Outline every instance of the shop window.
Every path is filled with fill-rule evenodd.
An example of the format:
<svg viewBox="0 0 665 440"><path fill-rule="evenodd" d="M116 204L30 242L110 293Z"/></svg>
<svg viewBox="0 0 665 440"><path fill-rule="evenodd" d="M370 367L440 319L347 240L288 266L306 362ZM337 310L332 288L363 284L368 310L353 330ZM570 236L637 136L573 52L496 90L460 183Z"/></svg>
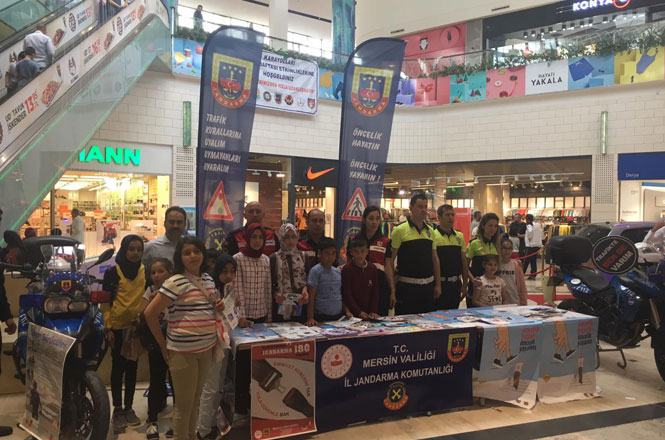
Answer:
<svg viewBox="0 0 665 440"><path fill-rule="evenodd" d="M565 208L564 203L564 197L555 197L554 206L556 208L561 208L561 209Z"/></svg>
<svg viewBox="0 0 665 440"><path fill-rule="evenodd" d="M511 208L519 208L519 198L512 198L511 201Z"/></svg>
<svg viewBox="0 0 665 440"><path fill-rule="evenodd" d="M528 198L528 208L531 209L535 209L536 207L536 198Z"/></svg>
<svg viewBox="0 0 665 440"><path fill-rule="evenodd" d="M554 197L547 197L546 200L546 208L554 208L555 206L554 201Z"/></svg>
<svg viewBox="0 0 665 440"><path fill-rule="evenodd" d="M570 208L574 207L574 197L565 197L565 206L566 208Z"/></svg>
<svg viewBox="0 0 665 440"><path fill-rule="evenodd" d="M544 197L540 197L538 198L537 199L537 203L536 205L537 209L544 209L546 205L546 200Z"/></svg>
<svg viewBox="0 0 665 440"><path fill-rule="evenodd" d="M585 199L585 207L591 207L591 198L590 196L586 196Z"/></svg>
<svg viewBox="0 0 665 440"><path fill-rule="evenodd" d="M520 198L519 208L527 208L528 206L528 198Z"/></svg>
<svg viewBox="0 0 665 440"><path fill-rule="evenodd" d="M584 205L585 197L581 196L576 196L578 197L575 197L574 207L579 208L586 206Z"/></svg>

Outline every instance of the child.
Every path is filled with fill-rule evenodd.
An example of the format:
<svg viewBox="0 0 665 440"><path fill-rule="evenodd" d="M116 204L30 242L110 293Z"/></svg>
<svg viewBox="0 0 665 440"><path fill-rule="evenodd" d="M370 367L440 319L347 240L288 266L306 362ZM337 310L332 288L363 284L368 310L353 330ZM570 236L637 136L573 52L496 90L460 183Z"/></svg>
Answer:
<svg viewBox="0 0 665 440"><path fill-rule="evenodd" d="M513 251L513 245L511 239L504 237L501 240L500 249L501 253L500 258L500 264L497 273L498 276L505 281L509 304L527 305L527 290L522 266L517 259L512 259L511 255Z"/></svg>
<svg viewBox="0 0 665 440"><path fill-rule="evenodd" d="M506 283L500 278L496 276L499 260L496 255L486 255L483 263L484 273L479 280L479 288L474 288L473 296L472 298L474 306L481 307L499 305L508 303L508 298L506 290Z"/></svg>
<svg viewBox="0 0 665 440"><path fill-rule="evenodd" d="M362 239L355 239L350 242L349 247L352 258L342 267L342 289L343 303L353 314L353 315L362 319L375 318L379 318L378 312L379 292L378 270L373 264L369 264L366 259L369 252L369 246L366 240Z"/></svg>
<svg viewBox="0 0 665 440"><path fill-rule="evenodd" d="M269 257L270 261L272 285L272 291L277 307L276 320L287 321L295 320L301 322L304 318L301 306L307 302L307 292L306 287L307 283L305 259L303 252L297 249L298 237L297 229L293 224L285 223L280 228L279 234L281 249ZM304 294L298 305L288 304L283 304L286 298L286 293Z"/></svg>
<svg viewBox="0 0 665 440"><path fill-rule="evenodd" d="M266 234L264 229L259 223L253 223L246 227L245 236L247 245L233 256L237 264L236 294L239 302L240 326L245 327L249 326L248 319L256 323L272 322L272 302L270 265L269 258L263 254Z"/></svg>
<svg viewBox="0 0 665 440"><path fill-rule="evenodd" d="M319 263L314 266L310 271L307 284L309 296L306 325L311 326L318 325L318 321L329 321L338 320L345 312L349 318L353 315L343 307L341 289L341 270L333 265L336 259L338 250L335 241L328 238L323 238L319 243L317 249L317 255Z"/></svg>
<svg viewBox="0 0 665 440"><path fill-rule="evenodd" d="M222 397L221 390L223 386L230 355L230 346L226 345L223 359L219 362L213 361L201 394L197 434L197 439L215 439L228 433L231 428L230 423L226 423L223 431L219 431L216 420L217 413ZM236 275L237 263L232 256L224 254L218 257L211 272L214 281L221 298L225 298L234 294L233 289ZM223 320L228 335L232 331L227 322Z"/></svg>
<svg viewBox="0 0 665 440"><path fill-rule="evenodd" d="M146 433L146 439L159 439L158 414L166 407L167 393L166 384L165 384L168 367L161 353L158 349L156 350L148 350L150 378L148 401L148 415ZM157 258L152 261L150 265L150 276L153 284L147 288L143 297L144 309L154 298L165 281L172 276L173 269L173 265L167 258ZM165 315L164 319L160 319L160 326L165 333L166 325Z"/></svg>
<svg viewBox="0 0 665 440"><path fill-rule="evenodd" d="M215 249L209 248L206 251L206 273L210 275L214 279L213 271L217 260L221 253Z"/></svg>
<svg viewBox="0 0 665 440"><path fill-rule="evenodd" d="M205 257L206 251L204 243L197 237L188 236L180 239L174 253L174 275L165 281L156 296L150 303L144 313L146 321L159 345L164 358L168 363L177 397L173 414L174 436L175 440L190 440L195 439L201 393L213 358L213 353L219 337L224 333L217 326L217 313L223 312L223 302L219 298L213 279L204 272L206 267ZM159 325L159 314L169 306L167 336L165 340Z"/></svg>
<svg viewBox="0 0 665 440"><path fill-rule="evenodd" d="M141 423L132 408L137 376L137 362L129 360L122 356L123 340L127 330L136 319L143 306L143 294L146 288L146 271L141 262L143 251L143 241L141 237L132 234L123 238L120 249L116 256L116 265L105 271L103 279L103 289L112 292L113 299L109 307L103 307L104 321L106 337L112 350L111 384L112 396L114 410L112 420L113 427L116 432L130 425L137 426ZM123 375L125 383L124 410L123 405L122 393Z"/></svg>

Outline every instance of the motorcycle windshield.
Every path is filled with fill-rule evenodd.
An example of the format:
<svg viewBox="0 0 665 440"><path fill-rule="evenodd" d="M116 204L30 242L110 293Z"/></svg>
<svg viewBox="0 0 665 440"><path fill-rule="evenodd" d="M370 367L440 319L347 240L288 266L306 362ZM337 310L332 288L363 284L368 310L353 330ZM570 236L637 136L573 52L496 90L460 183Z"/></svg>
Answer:
<svg viewBox="0 0 665 440"><path fill-rule="evenodd" d="M47 268L53 271L78 271L84 259L84 245L79 245L77 246L53 246L53 254L47 264Z"/></svg>

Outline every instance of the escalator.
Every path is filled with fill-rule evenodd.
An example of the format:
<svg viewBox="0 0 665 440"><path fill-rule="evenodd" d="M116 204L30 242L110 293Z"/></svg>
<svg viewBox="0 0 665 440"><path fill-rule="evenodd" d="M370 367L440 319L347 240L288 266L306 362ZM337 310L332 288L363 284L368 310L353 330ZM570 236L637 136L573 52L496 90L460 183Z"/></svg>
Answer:
<svg viewBox="0 0 665 440"><path fill-rule="evenodd" d="M70 39L67 49L56 55L56 61L24 87L0 103L0 206L2 210L2 229L18 230L113 110L152 63L169 64L171 51L169 13L161 0L130 0L129 6L100 25L95 14L95 22ZM69 26L69 15L74 12L66 12L64 21L61 17L56 20ZM74 7L98 3L98 0L85 0ZM87 12L79 16L83 20Z"/></svg>
<svg viewBox="0 0 665 440"><path fill-rule="evenodd" d="M68 11L78 4L82 3L84 0L0 0L0 54L4 51L6 40L10 39L14 41L15 37L22 38L39 24L46 24L56 17L63 15L64 12Z"/></svg>

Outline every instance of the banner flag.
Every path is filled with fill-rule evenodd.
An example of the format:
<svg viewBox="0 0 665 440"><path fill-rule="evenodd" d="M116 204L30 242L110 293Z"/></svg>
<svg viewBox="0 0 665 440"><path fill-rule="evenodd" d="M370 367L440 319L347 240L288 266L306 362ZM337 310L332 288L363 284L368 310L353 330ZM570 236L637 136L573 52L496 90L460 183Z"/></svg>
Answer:
<svg viewBox="0 0 665 440"><path fill-rule="evenodd" d="M367 205L379 205L382 195L383 181L388 152L397 90L406 43L402 40L389 38L375 38L367 41L358 46L347 62L344 75L344 86L340 138L339 169L337 190L335 235L341 251L348 239L358 233L361 225L362 213Z"/></svg>
<svg viewBox="0 0 665 440"><path fill-rule="evenodd" d="M257 86L263 46L263 34L246 28L227 26L222 26L208 38L204 46L200 97L199 134L197 156L197 235L205 241L207 248L216 248L215 243L223 243L227 232L242 226L243 218L246 172L250 142L255 112Z"/></svg>

